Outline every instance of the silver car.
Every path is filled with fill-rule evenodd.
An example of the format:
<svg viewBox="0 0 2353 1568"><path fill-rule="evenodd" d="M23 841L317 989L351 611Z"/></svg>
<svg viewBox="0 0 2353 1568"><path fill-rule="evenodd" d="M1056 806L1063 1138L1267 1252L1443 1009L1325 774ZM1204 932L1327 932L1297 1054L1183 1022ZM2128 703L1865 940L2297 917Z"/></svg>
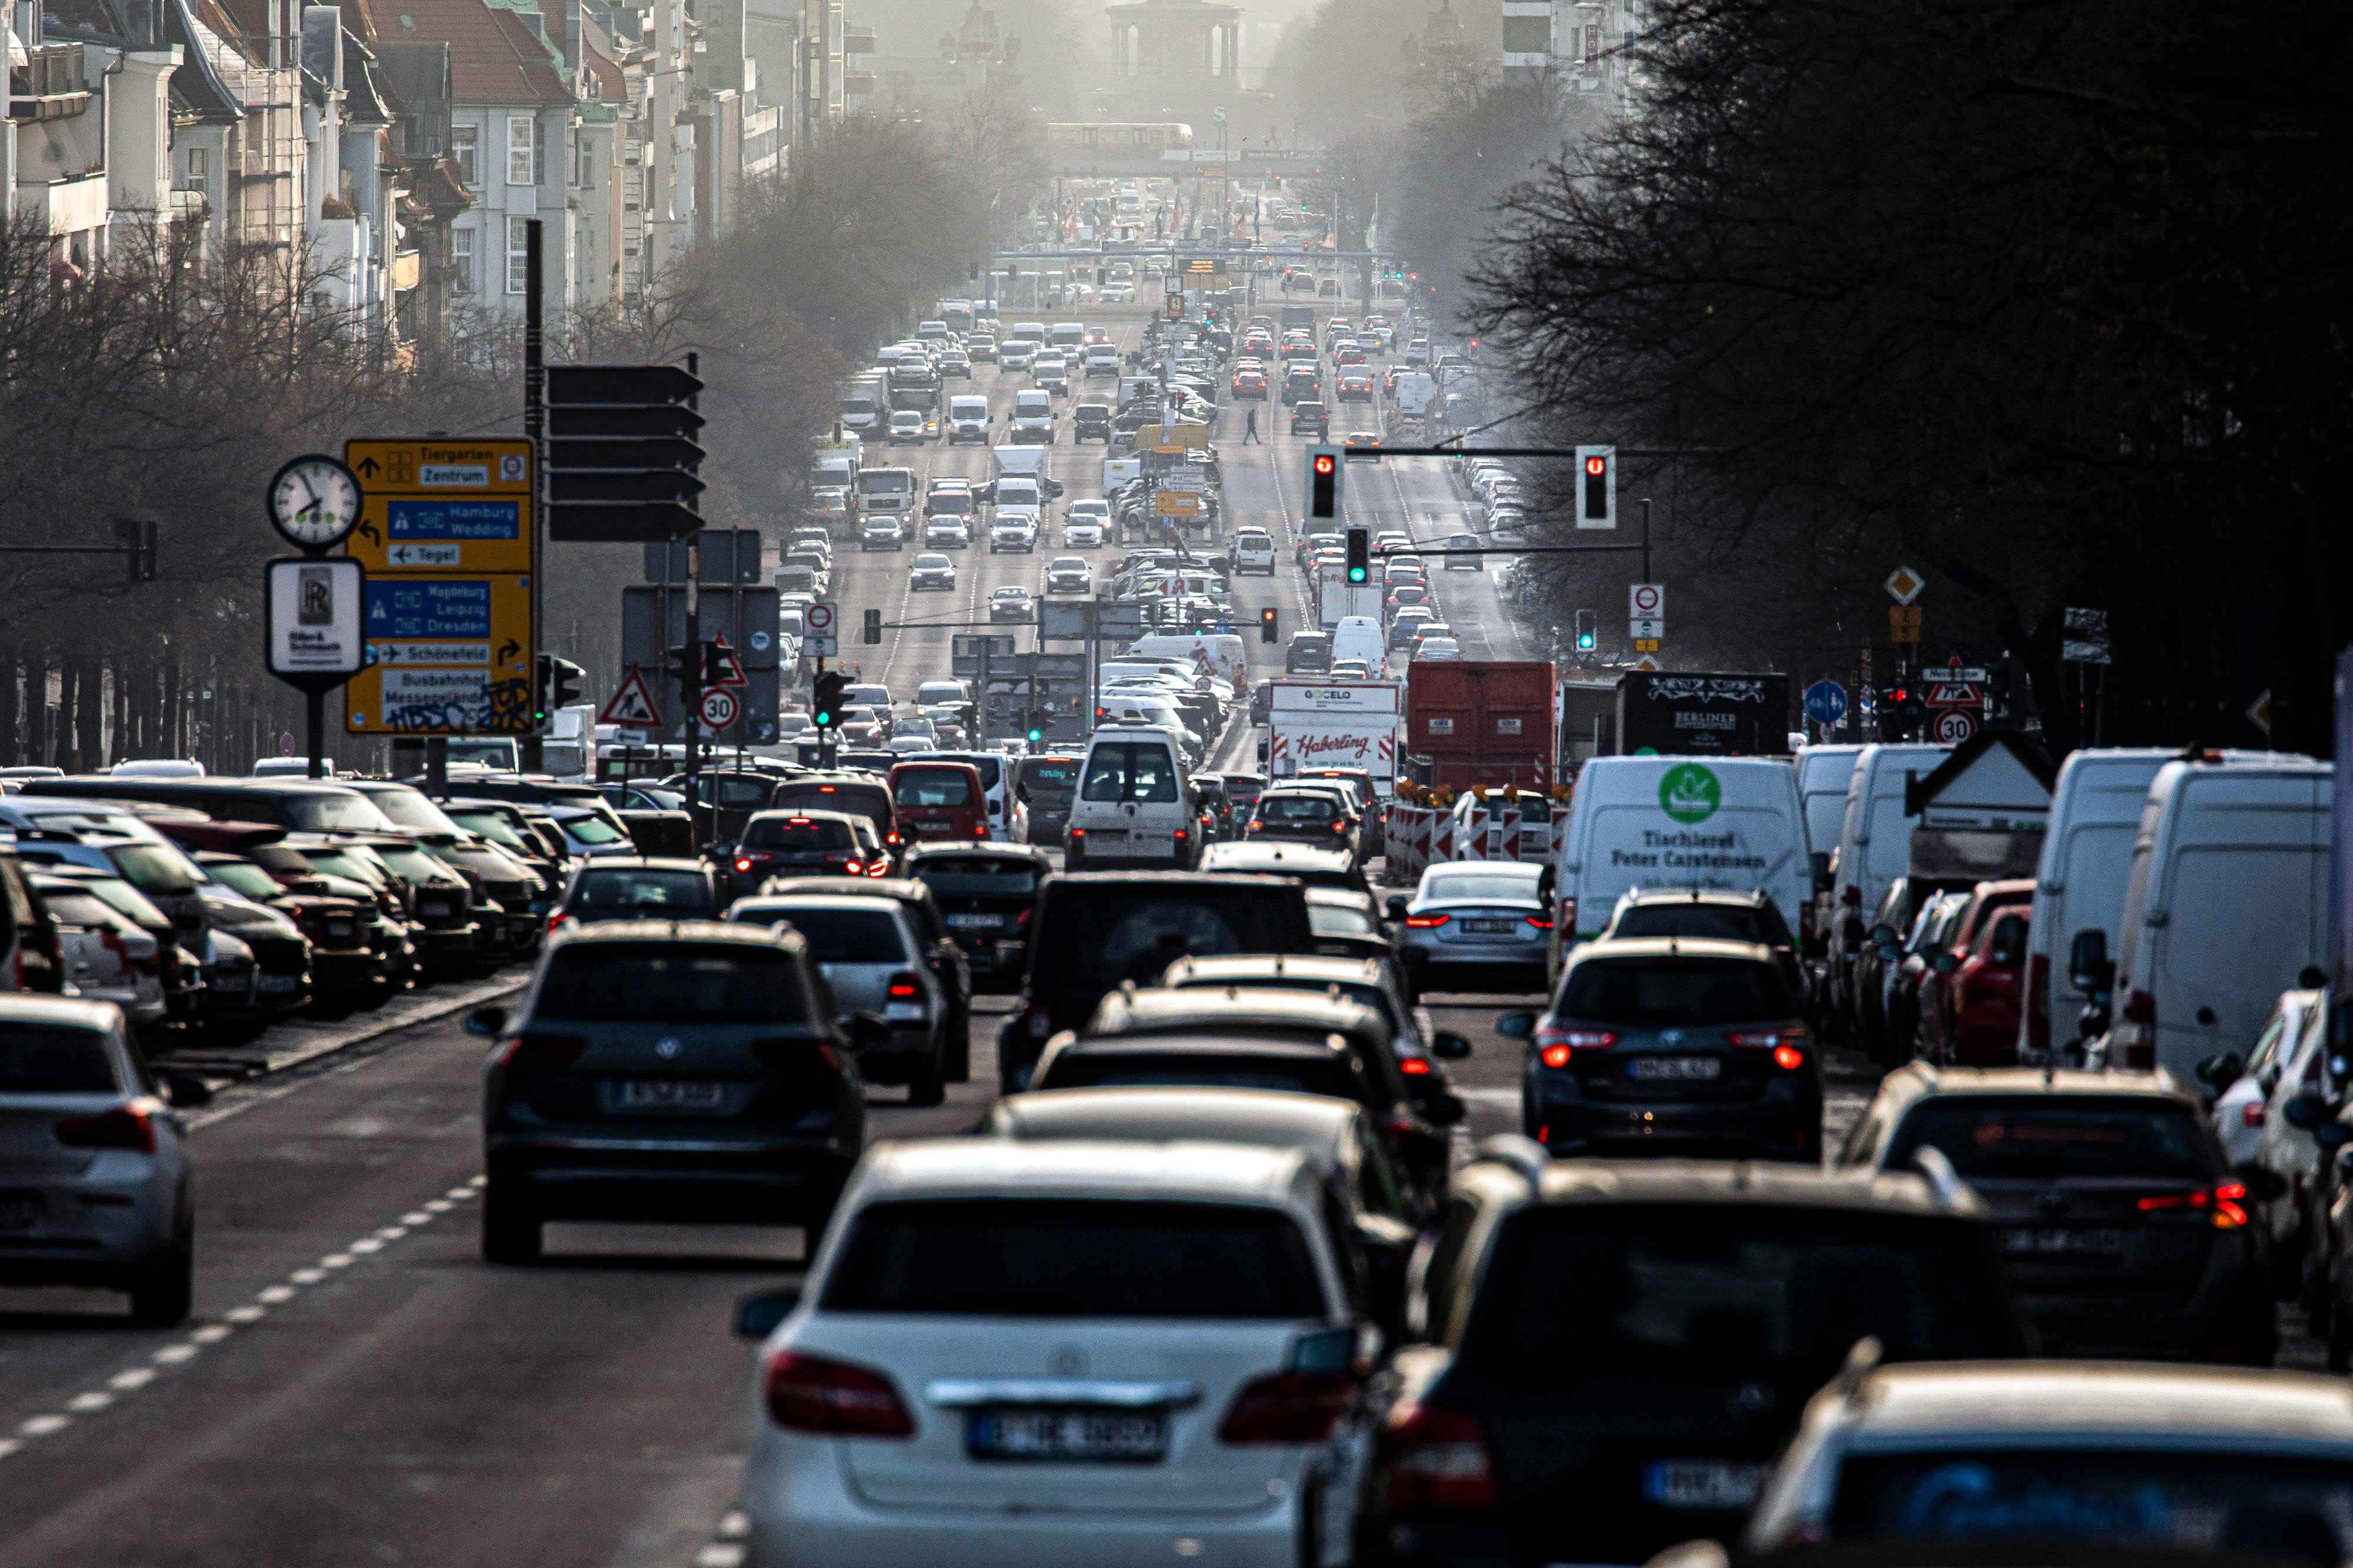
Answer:
<svg viewBox="0 0 2353 1568"><path fill-rule="evenodd" d="M912 1105L935 1105L944 1097L948 993L925 955L925 945L898 900L882 897L800 894L747 898L734 902L726 917L732 922L773 925L788 923L802 935L833 993L837 1016L845 1023L862 1014L880 1019L888 1028L888 1042L860 1048L860 1071L869 1081L907 1084Z"/></svg>
<svg viewBox="0 0 2353 1568"><path fill-rule="evenodd" d="M35 874L29 880L57 925L68 979L81 997L117 1005L135 1026L153 1026L164 1022L167 1009L162 976L161 950L157 938L110 905L79 879Z"/></svg>
<svg viewBox="0 0 2353 1568"><path fill-rule="evenodd" d="M128 1291L135 1323L166 1327L185 1320L192 1301L194 1230L187 1132L179 1112L162 1095L131 1041L121 1010L103 1002L14 994L0 995L0 1285L91 1287ZM200 1080L174 1079L172 1100L182 1105L202 1104L210 1095Z"/></svg>
<svg viewBox="0 0 2353 1568"><path fill-rule="evenodd" d="M1545 989L1553 910L1551 868L1547 865L1513 862L1459 862L1433 866L1425 871L1414 895L1391 897L1388 908L1397 955L1415 995L1434 990L1520 993Z"/></svg>

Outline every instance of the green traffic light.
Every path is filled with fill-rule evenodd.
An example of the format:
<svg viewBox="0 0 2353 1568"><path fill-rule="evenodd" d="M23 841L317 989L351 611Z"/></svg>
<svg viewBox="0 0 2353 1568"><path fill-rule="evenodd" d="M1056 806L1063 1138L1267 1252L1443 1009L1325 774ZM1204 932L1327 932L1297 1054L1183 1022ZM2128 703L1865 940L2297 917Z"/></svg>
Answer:
<svg viewBox="0 0 2353 1568"><path fill-rule="evenodd" d="M1349 581L1353 584L1360 584L1366 581L1367 574L1365 568L1359 567L1351 567L1348 572Z"/></svg>

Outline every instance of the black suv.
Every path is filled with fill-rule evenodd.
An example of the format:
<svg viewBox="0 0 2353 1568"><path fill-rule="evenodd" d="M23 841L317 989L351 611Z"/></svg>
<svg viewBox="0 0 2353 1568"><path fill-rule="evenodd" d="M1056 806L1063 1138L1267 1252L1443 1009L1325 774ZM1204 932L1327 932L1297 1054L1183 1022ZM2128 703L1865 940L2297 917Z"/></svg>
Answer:
<svg viewBox="0 0 2353 1568"><path fill-rule="evenodd" d="M797 932L759 926L648 921L609 922L556 937L517 1007L482 1006L467 1016L468 1031L494 1040L484 1084L484 1134L488 1180L481 1215L483 1257L497 1263L535 1259L547 1218L797 1225L807 1227L810 1256L862 1146L865 1097L850 1041L833 1017L830 994ZM860 1017L859 1028L887 1038L880 1021Z"/></svg>
<svg viewBox="0 0 2353 1568"><path fill-rule="evenodd" d="M1377 1448L1366 1541L1379 1561L1426 1565L1641 1562L1673 1543L1701 1537L1731 1540L1769 1462L1795 1428L1810 1397L1853 1355L1891 1362L2029 1354L2032 1344L1978 1206L1964 1187L1908 1175L1844 1176L1729 1163L1560 1163L1526 1140L1504 1135L1482 1144L1482 1158L1456 1173L1449 1212L1421 1258L1408 1310L1409 1343L1395 1359L1400 1384Z"/></svg>
<svg viewBox="0 0 2353 1568"><path fill-rule="evenodd" d="M1072 433L1074 442L1093 438L1109 445L1113 432L1113 414L1109 405L1099 403L1085 403L1075 405L1072 411Z"/></svg>
<svg viewBox="0 0 2353 1568"><path fill-rule="evenodd" d="M1029 929L1035 920L1039 889L1053 869L1044 850L1018 844L915 845L903 857L902 876L930 889L949 935L966 956L974 976L990 976L993 990L1015 990L1029 961Z"/></svg>
<svg viewBox="0 0 2353 1568"><path fill-rule="evenodd" d="M579 863L552 918L551 929L615 921L718 919L724 905L712 868L704 862L681 858L624 857L600 857Z"/></svg>

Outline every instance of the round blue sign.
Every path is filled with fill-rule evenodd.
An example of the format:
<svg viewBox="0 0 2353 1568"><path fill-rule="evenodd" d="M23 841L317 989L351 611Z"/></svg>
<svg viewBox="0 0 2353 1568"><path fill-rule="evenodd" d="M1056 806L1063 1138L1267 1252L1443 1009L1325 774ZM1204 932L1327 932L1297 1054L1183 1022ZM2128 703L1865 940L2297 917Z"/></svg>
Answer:
<svg viewBox="0 0 2353 1568"><path fill-rule="evenodd" d="M1803 701L1805 716L1810 721L1819 724L1837 724L1848 710L1848 696L1843 687L1833 681L1826 679L1815 682L1805 690Z"/></svg>

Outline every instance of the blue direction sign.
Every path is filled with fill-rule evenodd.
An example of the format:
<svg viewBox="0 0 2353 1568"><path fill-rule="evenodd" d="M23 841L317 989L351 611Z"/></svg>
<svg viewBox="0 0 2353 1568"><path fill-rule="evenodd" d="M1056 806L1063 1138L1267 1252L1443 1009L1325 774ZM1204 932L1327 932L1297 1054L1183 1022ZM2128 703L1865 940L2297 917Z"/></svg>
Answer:
<svg viewBox="0 0 2353 1568"><path fill-rule="evenodd" d="M1804 714L1809 721L1817 724L1834 725L1841 721L1848 710L1848 696L1843 687L1833 681L1824 679L1812 684L1805 691L1803 700Z"/></svg>

